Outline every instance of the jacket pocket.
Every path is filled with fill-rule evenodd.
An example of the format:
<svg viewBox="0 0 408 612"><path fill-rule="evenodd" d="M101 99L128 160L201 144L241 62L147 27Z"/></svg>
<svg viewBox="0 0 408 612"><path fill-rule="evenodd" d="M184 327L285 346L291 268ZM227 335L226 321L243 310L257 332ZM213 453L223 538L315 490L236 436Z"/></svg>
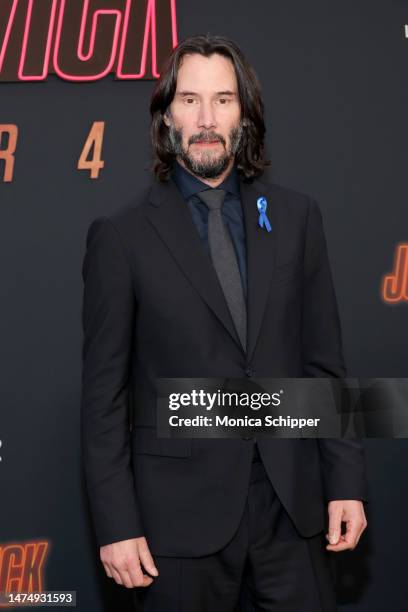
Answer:
<svg viewBox="0 0 408 612"><path fill-rule="evenodd" d="M132 431L133 454L146 454L173 457L189 457L191 454L192 438L158 438L156 428L154 427L135 427Z"/></svg>
<svg viewBox="0 0 408 612"><path fill-rule="evenodd" d="M301 279L303 270L303 262L300 262L297 260L275 267L272 273L271 280L272 285L278 284L286 282L295 278Z"/></svg>

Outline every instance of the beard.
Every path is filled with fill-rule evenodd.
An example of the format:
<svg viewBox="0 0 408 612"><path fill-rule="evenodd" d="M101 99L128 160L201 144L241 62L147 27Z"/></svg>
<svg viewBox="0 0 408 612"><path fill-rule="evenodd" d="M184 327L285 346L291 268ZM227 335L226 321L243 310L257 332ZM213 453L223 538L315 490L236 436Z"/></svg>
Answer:
<svg viewBox="0 0 408 612"><path fill-rule="evenodd" d="M188 142L187 149L183 148L183 133L182 128L176 129L172 123L169 128L169 136L171 152L182 161L187 169L196 176L206 179L215 179L223 174L239 149L242 139L243 129L240 121L238 126L231 129L229 133L229 145L227 150L225 140L222 135L204 130L198 134L191 136ZM199 141L208 142L213 141L217 141L224 145L224 151L219 154L209 151L203 151L199 157L194 157L190 152L190 145Z"/></svg>

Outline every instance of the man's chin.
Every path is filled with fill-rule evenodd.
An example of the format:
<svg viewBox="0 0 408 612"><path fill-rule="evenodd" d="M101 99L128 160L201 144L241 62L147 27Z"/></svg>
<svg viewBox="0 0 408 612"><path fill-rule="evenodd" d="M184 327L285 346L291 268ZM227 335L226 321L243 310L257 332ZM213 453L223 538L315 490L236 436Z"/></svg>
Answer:
<svg viewBox="0 0 408 612"><path fill-rule="evenodd" d="M190 155L189 158L191 164L213 167L217 166L221 164L223 160L223 156L216 154L208 152L204 152L197 155Z"/></svg>
<svg viewBox="0 0 408 612"><path fill-rule="evenodd" d="M211 164L191 163L185 165L187 168L196 175L202 178L211 178L215 179L222 175L226 168L228 164Z"/></svg>

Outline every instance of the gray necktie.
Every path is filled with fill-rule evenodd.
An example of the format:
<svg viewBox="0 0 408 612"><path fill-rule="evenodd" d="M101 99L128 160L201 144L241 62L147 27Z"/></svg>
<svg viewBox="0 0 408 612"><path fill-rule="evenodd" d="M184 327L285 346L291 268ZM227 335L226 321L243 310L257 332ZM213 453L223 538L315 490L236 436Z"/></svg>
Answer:
<svg viewBox="0 0 408 612"><path fill-rule="evenodd" d="M211 188L196 194L209 208L208 225L208 238L211 258L224 294L243 348L246 349L247 321L245 299L238 265L232 241L228 231L223 222L221 211L226 192L222 189Z"/></svg>

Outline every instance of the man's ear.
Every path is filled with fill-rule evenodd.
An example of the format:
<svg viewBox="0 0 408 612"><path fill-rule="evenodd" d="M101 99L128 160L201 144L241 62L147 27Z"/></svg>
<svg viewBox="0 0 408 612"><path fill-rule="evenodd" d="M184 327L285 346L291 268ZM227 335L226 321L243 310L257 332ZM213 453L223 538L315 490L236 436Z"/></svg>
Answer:
<svg viewBox="0 0 408 612"><path fill-rule="evenodd" d="M167 109L163 115L163 118L164 122L167 127L170 127L170 124L169 113Z"/></svg>

